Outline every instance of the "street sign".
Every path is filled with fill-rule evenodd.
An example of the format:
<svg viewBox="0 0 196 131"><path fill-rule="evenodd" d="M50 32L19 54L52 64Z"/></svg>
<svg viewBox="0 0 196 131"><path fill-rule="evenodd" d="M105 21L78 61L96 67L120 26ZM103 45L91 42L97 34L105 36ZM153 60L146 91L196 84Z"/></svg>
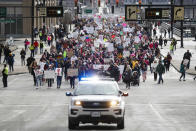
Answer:
<svg viewBox="0 0 196 131"><path fill-rule="evenodd" d="M2 7L4 8L0 7L0 17L6 17L7 12L6 9L7 8Z"/></svg>
<svg viewBox="0 0 196 131"><path fill-rule="evenodd" d="M86 14L91 13L92 13L92 9L86 9L85 12Z"/></svg>
<svg viewBox="0 0 196 131"><path fill-rule="evenodd" d="M15 20L0 20L0 23L15 23L17 21Z"/></svg>
<svg viewBox="0 0 196 131"><path fill-rule="evenodd" d="M137 11L137 7L135 6L133 6L125 5L125 20L127 21L132 20L136 20L137 18L137 13L136 15Z"/></svg>
<svg viewBox="0 0 196 131"><path fill-rule="evenodd" d="M162 18L169 18L169 11L170 13L169 9L162 9Z"/></svg>
<svg viewBox="0 0 196 131"><path fill-rule="evenodd" d="M174 20L178 21L179 20L184 20L184 7L183 7L177 6L179 7L174 7Z"/></svg>
<svg viewBox="0 0 196 131"><path fill-rule="evenodd" d="M46 17L47 16L47 12L46 7L42 7L40 8L39 9L39 16Z"/></svg>
<svg viewBox="0 0 196 131"><path fill-rule="evenodd" d="M63 7L61 6L57 6L53 7L47 7L47 17L63 17Z"/></svg>

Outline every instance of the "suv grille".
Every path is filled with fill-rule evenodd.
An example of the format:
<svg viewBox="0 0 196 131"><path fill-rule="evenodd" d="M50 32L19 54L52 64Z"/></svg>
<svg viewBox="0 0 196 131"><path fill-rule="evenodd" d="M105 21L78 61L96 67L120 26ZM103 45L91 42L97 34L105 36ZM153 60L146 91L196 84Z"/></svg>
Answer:
<svg viewBox="0 0 196 131"><path fill-rule="evenodd" d="M82 107L85 108L108 108L109 106L109 102L107 101L103 102L91 101L83 101L82 103Z"/></svg>

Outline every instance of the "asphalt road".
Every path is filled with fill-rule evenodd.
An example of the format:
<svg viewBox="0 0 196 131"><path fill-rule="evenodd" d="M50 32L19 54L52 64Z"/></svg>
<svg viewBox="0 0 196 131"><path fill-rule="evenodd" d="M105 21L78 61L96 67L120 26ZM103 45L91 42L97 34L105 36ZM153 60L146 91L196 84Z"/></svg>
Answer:
<svg viewBox="0 0 196 131"><path fill-rule="evenodd" d="M180 74L173 69L170 72L164 75L164 84L159 85L153 81L153 75L148 72L147 80L144 84L142 81L140 87L134 86L129 90L125 89L124 84L119 84L122 90L129 92L129 97L125 97L126 105L125 128L123 131L196 131L196 81L193 81L192 76L188 76L185 82L178 81ZM45 86L37 90L33 86L32 76L28 74L23 74L25 75L10 76L8 88L4 89L1 82L0 84L0 131L68 131L67 110L69 98L65 96L65 91L70 91L68 82L63 82L63 87L60 89L56 89L56 84L50 90ZM98 126L88 125L82 125L76 130L87 130L91 131L100 130L117 130L115 123L110 125L104 124L99 124Z"/></svg>

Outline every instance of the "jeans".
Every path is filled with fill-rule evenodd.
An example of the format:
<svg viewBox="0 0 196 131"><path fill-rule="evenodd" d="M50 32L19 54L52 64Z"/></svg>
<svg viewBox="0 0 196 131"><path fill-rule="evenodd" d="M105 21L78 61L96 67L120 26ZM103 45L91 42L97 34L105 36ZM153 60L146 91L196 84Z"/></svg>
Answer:
<svg viewBox="0 0 196 131"><path fill-rule="evenodd" d="M158 84L160 84L161 80L163 84L163 82L162 73L159 73L159 79Z"/></svg>
<svg viewBox="0 0 196 131"><path fill-rule="evenodd" d="M34 57L34 50L31 50L31 57Z"/></svg>
<svg viewBox="0 0 196 131"><path fill-rule="evenodd" d="M2 79L4 87L5 87L9 86L7 84L7 79L8 77L7 76L3 76L3 79Z"/></svg>
<svg viewBox="0 0 196 131"><path fill-rule="evenodd" d="M62 79L62 76L57 76L57 88L60 88Z"/></svg>
<svg viewBox="0 0 196 131"><path fill-rule="evenodd" d="M40 48L40 54L43 54L43 48Z"/></svg>
<svg viewBox="0 0 196 131"><path fill-rule="evenodd" d="M36 86L38 87L40 83L40 86L42 86L42 75L40 75L36 77Z"/></svg>

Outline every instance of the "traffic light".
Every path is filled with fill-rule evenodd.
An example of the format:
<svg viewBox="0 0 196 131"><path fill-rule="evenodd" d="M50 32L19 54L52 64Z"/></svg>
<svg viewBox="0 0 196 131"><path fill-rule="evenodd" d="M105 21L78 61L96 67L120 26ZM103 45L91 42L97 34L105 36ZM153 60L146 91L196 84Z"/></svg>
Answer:
<svg viewBox="0 0 196 131"><path fill-rule="evenodd" d="M116 0L116 7L118 7L119 1L120 0Z"/></svg>
<svg viewBox="0 0 196 131"><path fill-rule="evenodd" d="M76 8L78 4L78 0L75 0L75 6Z"/></svg>
<svg viewBox="0 0 196 131"><path fill-rule="evenodd" d="M63 17L63 7L61 6L57 7L59 6L54 6L56 7L47 7L47 17Z"/></svg>
<svg viewBox="0 0 196 131"><path fill-rule="evenodd" d="M98 7L102 6L101 5L101 0L98 0Z"/></svg>

